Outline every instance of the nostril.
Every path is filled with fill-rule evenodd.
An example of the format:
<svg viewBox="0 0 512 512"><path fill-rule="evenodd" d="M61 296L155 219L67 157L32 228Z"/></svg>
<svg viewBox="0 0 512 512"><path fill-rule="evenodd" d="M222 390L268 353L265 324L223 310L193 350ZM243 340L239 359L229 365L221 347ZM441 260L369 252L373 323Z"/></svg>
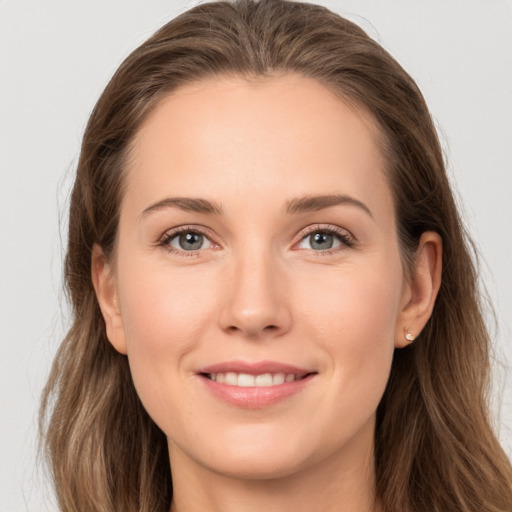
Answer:
<svg viewBox="0 0 512 512"><path fill-rule="evenodd" d="M227 328L227 332L228 331L232 333L241 332L245 332L248 334L250 334L248 329L246 330L235 325L232 325ZM271 324L266 326L262 329L262 332L274 332L279 330L279 326Z"/></svg>

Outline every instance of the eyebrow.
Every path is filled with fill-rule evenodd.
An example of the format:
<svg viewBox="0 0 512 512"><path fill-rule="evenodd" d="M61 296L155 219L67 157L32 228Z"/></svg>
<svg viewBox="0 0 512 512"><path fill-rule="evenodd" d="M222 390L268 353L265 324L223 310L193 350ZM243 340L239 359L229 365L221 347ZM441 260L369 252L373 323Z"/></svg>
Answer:
<svg viewBox="0 0 512 512"><path fill-rule="evenodd" d="M355 206L363 211L373 218L373 215L370 209L362 202L350 196L342 194L336 195L307 196L299 198L295 198L288 202L286 209L286 212L291 214L298 213L315 211L334 206L345 204Z"/></svg>
<svg viewBox="0 0 512 512"><path fill-rule="evenodd" d="M307 196L290 200L287 204L286 213L293 214L321 210L329 207L346 204L358 207L373 218L371 211L363 202L344 194L332 195ZM220 215L223 213L221 205L215 203L205 199L177 197L163 199L151 205L141 212L140 217L142 218L152 212L167 208L177 208L189 212Z"/></svg>
<svg viewBox="0 0 512 512"><path fill-rule="evenodd" d="M205 214L213 214L218 215L222 214L222 207L215 203L204 199L177 197L172 197L163 199L151 205L141 212L140 219L152 212L168 208L177 208L184 211Z"/></svg>

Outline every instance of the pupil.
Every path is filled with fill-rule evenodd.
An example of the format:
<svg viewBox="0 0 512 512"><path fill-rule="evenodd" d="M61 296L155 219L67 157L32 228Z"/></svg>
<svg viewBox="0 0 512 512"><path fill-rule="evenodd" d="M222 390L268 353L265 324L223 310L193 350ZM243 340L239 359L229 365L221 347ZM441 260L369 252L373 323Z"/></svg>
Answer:
<svg viewBox="0 0 512 512"><path fill-rule="evenodd" d="M316 233L311 236L310 241L312 249L323 250L332 248L333 244L333 235L326 233Z"/></svg>
<svg viewBox="0 0 512 512"><path fill-rule="evenodd" d="M203 235L196 233L187 233L180 235L179 240L180 247L185 250L195 250L200 249L203 243Z"/></svg>

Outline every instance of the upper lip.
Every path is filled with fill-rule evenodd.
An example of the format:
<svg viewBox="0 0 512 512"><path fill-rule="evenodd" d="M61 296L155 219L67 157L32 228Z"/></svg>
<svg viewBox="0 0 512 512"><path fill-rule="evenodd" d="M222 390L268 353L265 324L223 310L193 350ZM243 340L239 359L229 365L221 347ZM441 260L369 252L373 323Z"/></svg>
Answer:
<svg viewBox="0 0 512 512"><path fill-rule="evenodd" d="M233 372L234 373L242 373L252 375L259 375L269 373L274 373L294 374L299 377L303 377L310 373L316 373L312 370L297 367L292 365L274 361L247 362L243 361L227 361L206 366L201 368L197 373L204 374L212 374Z"/></svg>

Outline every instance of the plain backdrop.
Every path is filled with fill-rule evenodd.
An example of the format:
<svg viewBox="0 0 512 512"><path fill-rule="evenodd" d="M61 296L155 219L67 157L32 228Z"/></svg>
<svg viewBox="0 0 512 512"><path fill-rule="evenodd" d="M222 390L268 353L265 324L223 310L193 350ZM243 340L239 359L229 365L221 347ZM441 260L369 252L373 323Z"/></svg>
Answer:
<svg viewBox="0 0 512 512"><path fill-rule="evenodd" d="M151 0L80 0L0 0L0 512L56 510L51 490L36 462L36 418L39 399L53 356L68 324L67 307L62 291L61 272L69 191L86 120L99 94L124 57L166 21L198 2ZM493 300L497 316L495 389L492 400L501 439L508 453L512 455L512 376L506 365L512 366L512 148L512 2L508 0L367 0L327 1L319 2L357 22L393 54L420 85L436 122L449 165L449 171L470 232L482 255L482 279Z"/></svg>

